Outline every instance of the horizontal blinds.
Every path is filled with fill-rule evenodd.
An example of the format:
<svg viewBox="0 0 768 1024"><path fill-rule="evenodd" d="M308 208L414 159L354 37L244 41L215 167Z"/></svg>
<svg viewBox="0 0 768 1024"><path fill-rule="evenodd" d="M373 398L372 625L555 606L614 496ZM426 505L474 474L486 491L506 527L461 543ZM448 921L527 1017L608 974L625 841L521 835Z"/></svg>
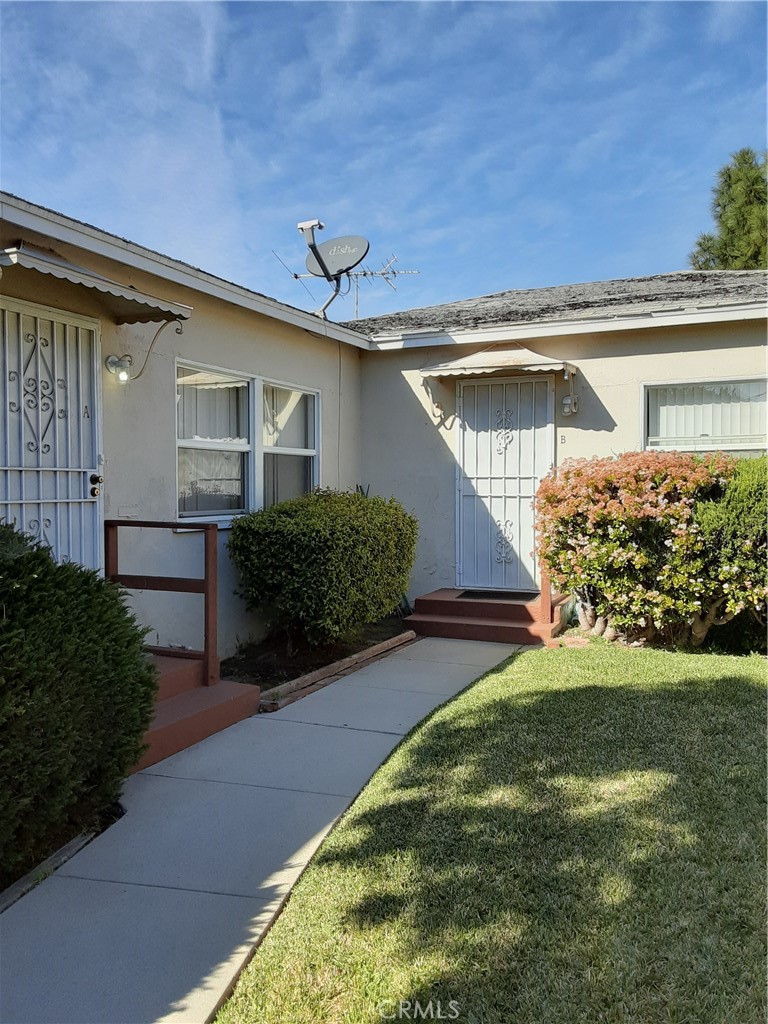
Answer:
<svg viewBox="0 0 768 1024"><path fill-rule="evenodd" d="M766 443L766 382L759 380L716 383L654 386L647 390L647 423L649 447L710 450L724 448L764 447Z"/></svg>

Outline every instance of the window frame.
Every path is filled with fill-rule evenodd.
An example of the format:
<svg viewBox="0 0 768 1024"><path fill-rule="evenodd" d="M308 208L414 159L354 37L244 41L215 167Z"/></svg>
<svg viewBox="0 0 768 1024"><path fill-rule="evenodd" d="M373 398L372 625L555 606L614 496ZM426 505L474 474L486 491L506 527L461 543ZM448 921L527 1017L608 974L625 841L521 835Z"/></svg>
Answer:
<svg viewBox="0 0 768 1024"><path fill-rule="evenodd" d="M739 443L710 448L703 448L686 445L686 446L649 445L649 430L648 397L650 388L671 387L693 387L701 385L763 382L768 388L768 377L758 374L745 374L674 379L664 379L641 382L641 405L640 410L643 450L652 451L679 451L705 453L709 451L740 452L759 452L765 450L768 442Z"/></svg>
<svg viewBox="0 0 768 1024"><path fill-rule="evenodd" d="M248 438L246 445L224 444L214 441L189 442L178 437L178 415L175 413L175 486L176 518L184 523L215 522L221 528L229 527L233 519L264 507L264 452L272 452L282 454L311 456L313 460L312 488L320 487L321 475L321 393L320 389L217 365L198 362L177 357L174 363L174 397L177 393L179 369L225 374L246 381L247 395ZM230 450L243 453L245 470L244 494L246 507L244 511L201 513L180 513L179 508L179 452L180 448L196 448L204 450ZM314 396L314 450L271 447L263 444L264 386L272 386Z"/></svg>

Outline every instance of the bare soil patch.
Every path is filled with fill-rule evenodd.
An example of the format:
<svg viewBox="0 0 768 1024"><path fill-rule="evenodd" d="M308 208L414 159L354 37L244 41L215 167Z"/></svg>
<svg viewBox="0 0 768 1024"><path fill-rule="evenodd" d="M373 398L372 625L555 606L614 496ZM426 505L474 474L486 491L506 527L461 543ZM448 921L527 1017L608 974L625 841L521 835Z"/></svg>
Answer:
<svg viewBox="0 0 768 1024"><path fill-rule="evenodd" d="M368 624L347 640L319 647L302 647L289 651L286 637L282 635L273 635L257 643L246 645L235 655L221 663L221 678L259 685L263 692L284 683L322 668L381 643L404 632L403 620L396 614L374 623Z"/></svg>

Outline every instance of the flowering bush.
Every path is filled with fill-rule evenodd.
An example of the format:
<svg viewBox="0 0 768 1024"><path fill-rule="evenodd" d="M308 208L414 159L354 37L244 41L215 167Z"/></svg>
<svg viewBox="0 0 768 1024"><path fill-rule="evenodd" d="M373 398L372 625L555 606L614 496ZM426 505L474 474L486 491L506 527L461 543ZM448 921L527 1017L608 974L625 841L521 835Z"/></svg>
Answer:
<svg viewBox="0 0 768 1024"><path fill-rule="evenodd" d="M714 543L722 523L712 511L706 526L695 517L698 503L711 502L714 509L736 471L736 461L720 453L706 456L674 452L630 452L614 458L569 461L550 473L540 484L536 499L539 552L554 581L577 598L580 625L612 638L621 633L630 638L657 637L668 642L701 644L710 626L730 618L746 600L765 601L765 587L761 591L756 570L743 579L739 562ZM733 597L724 596L733 587Z"/></svg>

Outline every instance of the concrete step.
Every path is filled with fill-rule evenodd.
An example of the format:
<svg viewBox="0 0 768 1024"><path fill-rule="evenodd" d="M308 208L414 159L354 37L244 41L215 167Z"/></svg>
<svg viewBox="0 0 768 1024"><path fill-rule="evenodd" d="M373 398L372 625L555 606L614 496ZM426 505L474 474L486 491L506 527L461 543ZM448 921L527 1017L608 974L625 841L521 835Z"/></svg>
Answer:
<svg viewBox="0 0 768 1024"><path fill-rule="evenodd" d="M185 691L170 698L158 701L152 722L143 740L150 746L134 770L138 771L156 763L256 713L260 702L260 689L256 686L226 681Z"/></svg>
<svg viewBox="0 0 768 1024"><path fill-rule="evenodd" d="M203 686L202 660L152 654L149 659L157 667L159 685L156 701L164 701L187 691Z"/></svg>

